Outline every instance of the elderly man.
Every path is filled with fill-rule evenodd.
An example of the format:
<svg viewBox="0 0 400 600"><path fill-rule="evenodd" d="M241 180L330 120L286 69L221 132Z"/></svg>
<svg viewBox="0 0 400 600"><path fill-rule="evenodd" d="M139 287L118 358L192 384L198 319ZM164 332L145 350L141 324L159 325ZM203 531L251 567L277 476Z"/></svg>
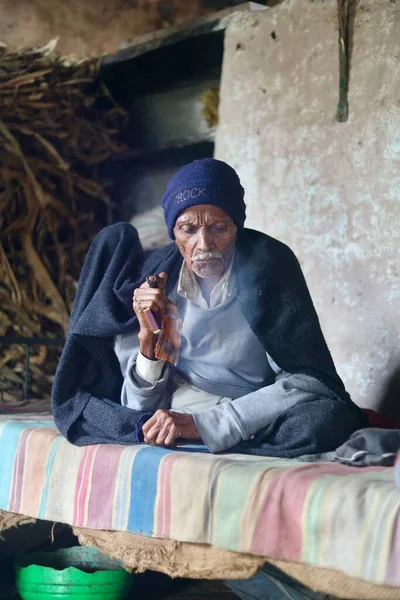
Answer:
<svg viewBox="0 0 400 600"><path fill-rule="evenodd" d="M245 216L244 190L235 171L224 162L205 158L183 167L170 181L162 201L169 234L174 243L152 255L144 265L141 247L135 230L128 224L118 224L103 230L92 245L84 266L72 315L69 334L56 376L53 393L54 416L61 431L73 443L141 443L172 447L179 439L202 441L211 452L235 450L278 456L295 456L332 450L344 442L353 431L366 425L363 413L351 402L335 369L298 262L288 247L264 234L244 228ZM172 309L182 320L180 356L177 364L156 358L158 336L148 318L149 311L161 322ZM151 274L160 275L158 288L150 287L147 277Z"/></svg>

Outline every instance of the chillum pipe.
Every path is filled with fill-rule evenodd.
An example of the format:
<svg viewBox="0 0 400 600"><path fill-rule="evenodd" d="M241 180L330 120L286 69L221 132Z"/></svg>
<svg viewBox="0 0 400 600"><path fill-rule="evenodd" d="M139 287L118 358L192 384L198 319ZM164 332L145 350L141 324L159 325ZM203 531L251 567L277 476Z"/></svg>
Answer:
<svg viewBox="0 0 400 600"><path fill-rule="evenodd" d="M151 309L149 308L143 310L145 314L149 324L152 329L153 334L157 334L161 333L161 327L156 317ZM146 280L150 288L157 289L159 285L161 279L157 273L153 275L149 275Z"/></svg>

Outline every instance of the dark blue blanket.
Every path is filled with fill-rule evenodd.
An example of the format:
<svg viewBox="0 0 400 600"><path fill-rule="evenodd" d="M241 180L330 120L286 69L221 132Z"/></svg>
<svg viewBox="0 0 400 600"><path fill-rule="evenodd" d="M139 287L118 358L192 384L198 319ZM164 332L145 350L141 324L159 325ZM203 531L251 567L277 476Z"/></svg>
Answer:
<svg viewBox="0 0 400 600"><path fill-rule="evenodd" d="M72 312L67 340L56 372L52 396L54 419L62 434L74 444L83 445L103 443L136 444L142 442L142 426L152 415L121 407L120 400L122 377L118 361L113 349L115 335L138 330L138 324L132 308L133 290L144 281L147 274L164 271L168 273L167 295L176 284L183 258L174 244L155 252L143 265L143 252L135 229L127 223L120 223L101 230L90 248L83 267ZM334 395L335 399L320 398L294 407L259 433L253 441L240 444L240 452L287 457L330 451L341 445L353 431L366 426L366 418L349 397L337 373L323 336L315 310L297 259L289 248L275 239L256 231L245 229L238 238L234 263L239 302L244 315L266 350L283 370L293 373L306 373L324 382Z"/></svg>

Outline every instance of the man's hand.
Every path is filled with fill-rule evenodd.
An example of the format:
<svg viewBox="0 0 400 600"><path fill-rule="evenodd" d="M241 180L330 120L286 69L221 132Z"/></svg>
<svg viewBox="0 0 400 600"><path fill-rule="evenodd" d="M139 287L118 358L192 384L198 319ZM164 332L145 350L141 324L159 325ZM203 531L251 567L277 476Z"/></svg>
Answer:
<svg viewBox="0 0 400 600"><path fill-rule="evenodd" d="M140 352L146 357L150 359L155 359L155 349L157 342L158 336L153 334L152 328L147 320L145 310L149 309L161 318L166 311L169 300L165 294L165 288L167 280L167 273L164 272L160 274L160 282L158 288L150 288L148 283L144 282L139 288L135 289L133 297L133 309L138 318L140 329L138 336L140 345Z"/></svg>
<svg viewBox="0 0 400 600"><path fill-rule="evenodd" d="M145 442L152 445L169 446L173 445L177 438L182 438L194 440L199 440L201 439L192 414L184 414L166 410L159 409L144 425L142 429Z"/></svg>

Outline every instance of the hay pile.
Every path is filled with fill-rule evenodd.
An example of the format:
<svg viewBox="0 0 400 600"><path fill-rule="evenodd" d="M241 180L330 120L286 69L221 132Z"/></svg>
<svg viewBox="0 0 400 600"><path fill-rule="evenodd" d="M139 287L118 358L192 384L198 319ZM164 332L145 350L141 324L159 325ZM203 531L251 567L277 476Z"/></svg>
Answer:
<svg viewBox="0 0 400 600"><path fill-rule="evenodd" d="M55 40L43 47L20 53L12 53L0 46L0 336L8 335L52 337L65 335L78 277L89 242L101 227L112 221L111 204L104 188L99 182L99 164L125 149L118 136L127 123L127 113L113 101L98 75L98 59L74 62L54 56ZM22 398L23 369L25 346L0 346L0 402L15 402ZM42 346L32 348L30 387L32 397L48 397L60 349Z"/></svg>
<svg viewBox="0 0 400 600"><path fill-rule="evenodd" d="M205 91L202 95L200 100L203 105L202 113L207 123L210 128L217 127L219 120L219 114L220 92L219 88L210 88Z"/></svg>

